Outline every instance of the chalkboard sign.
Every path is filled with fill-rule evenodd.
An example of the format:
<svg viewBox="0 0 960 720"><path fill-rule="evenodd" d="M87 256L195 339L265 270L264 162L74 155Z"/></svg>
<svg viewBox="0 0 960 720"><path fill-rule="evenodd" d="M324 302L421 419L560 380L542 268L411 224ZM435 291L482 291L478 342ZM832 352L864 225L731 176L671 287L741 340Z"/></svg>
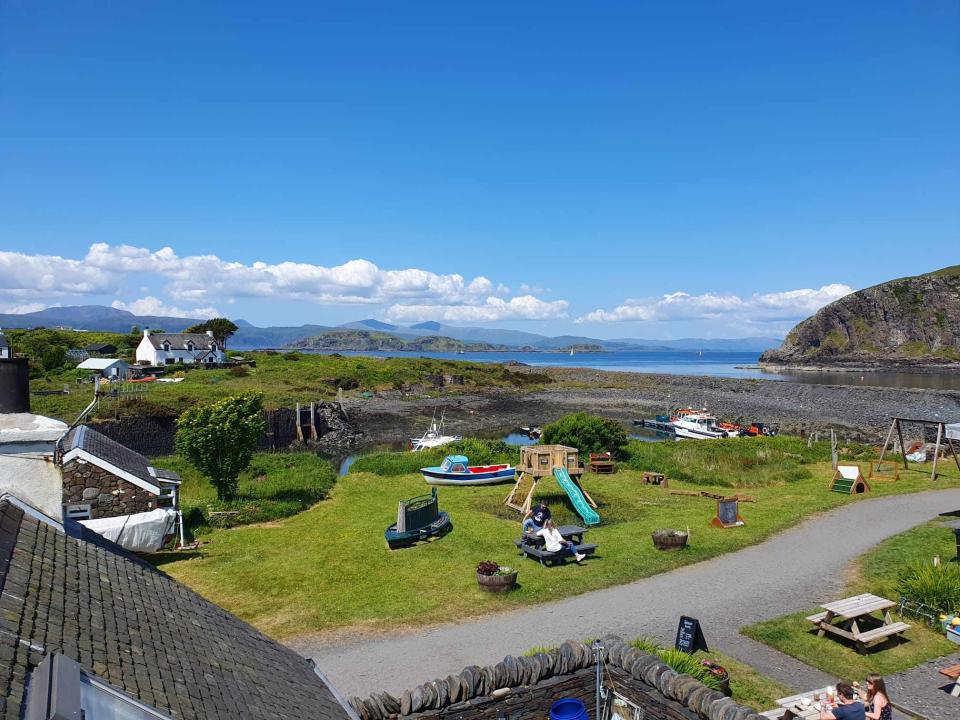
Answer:
<svg viewBox="0 0 960 720"><path fill-rule="evenodd" d="M698 650L709 651L698 620L687 616L681 616L678 626L675 644L675 649L688 653L692 653Z"/></svg>
<svg viewBox="0 0 960 720"><path fill-rule="evenodd" d="M726 498L717 500L717 515L711 522L712 525L723 528L734 527L744 524L742 517L739 515L737 498Z"/></svg>

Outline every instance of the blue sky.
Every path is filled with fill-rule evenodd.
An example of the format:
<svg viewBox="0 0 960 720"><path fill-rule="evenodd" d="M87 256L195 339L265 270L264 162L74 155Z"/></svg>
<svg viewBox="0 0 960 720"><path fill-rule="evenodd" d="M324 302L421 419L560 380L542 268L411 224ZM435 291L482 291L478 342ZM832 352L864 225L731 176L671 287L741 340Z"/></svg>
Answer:
<svg viewBox="0 0 960 720"><path fill-rule="evenodd" d="M135 310L219 312L261 324L337 323L369 316L405 322L427 319L609 337L774 335L847 290L956 263L960 220L960 5L952 2L408 3L118 3L13 1L0 4L0 311L54 304L112 303Z"/></svg>

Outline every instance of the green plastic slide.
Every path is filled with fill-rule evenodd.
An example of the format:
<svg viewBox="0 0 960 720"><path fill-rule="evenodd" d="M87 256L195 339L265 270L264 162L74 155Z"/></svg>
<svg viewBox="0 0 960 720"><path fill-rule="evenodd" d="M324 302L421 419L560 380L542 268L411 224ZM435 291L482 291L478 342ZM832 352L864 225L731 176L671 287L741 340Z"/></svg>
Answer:
<svg viewBox="0 0 960 720"><path fill-rule="evenodd" d="M574 507L587 526L596 525L600 523L600 518L597 512L590 506L579 487L573 481L565 468L554 468L553 471L554 476L560 486L566 493L570 499Z"/></svg>

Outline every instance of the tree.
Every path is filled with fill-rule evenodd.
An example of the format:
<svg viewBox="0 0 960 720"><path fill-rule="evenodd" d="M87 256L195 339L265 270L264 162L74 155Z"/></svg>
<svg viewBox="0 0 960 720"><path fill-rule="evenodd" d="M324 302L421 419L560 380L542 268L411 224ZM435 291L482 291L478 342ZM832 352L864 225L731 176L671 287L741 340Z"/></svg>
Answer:
<svg viewBox="0 0 960 720"><path fill-rule="evenodd" d="M610 452L615 456L622 457L628 442L625 429L613 420L584 413L576 413L565 416L556 422L546 425L543 429L540 441L544 444L559 444L575 447L582 453Z"/></svg>
<svg viewBox="0 0 960 720"><path fill-rule="evenodd" d="M225 318L213 318L201 323L196 324L184 330L187 333L205 333L208 331L212 331L214 337L221 349L225 349L227 340L231 337L238 331L239 327L229 319Z"/></svg>
<svg viewBox="0 0 960 720"><path fill-rule="evenodd" d="M218 501L230 500L237 496L239 474L248 467L259 439L266 430L266 423L263 416L263 396L259 393L246 393L209 404L196 405L186 410L178 419L175 443L177 452L208 478L217 491Z"/></svg>

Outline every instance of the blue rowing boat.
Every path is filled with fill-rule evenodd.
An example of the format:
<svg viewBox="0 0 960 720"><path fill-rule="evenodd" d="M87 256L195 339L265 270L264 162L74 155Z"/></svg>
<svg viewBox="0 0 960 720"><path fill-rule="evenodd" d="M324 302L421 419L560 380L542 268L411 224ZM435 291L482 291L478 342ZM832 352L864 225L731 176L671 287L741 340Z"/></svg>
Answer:
<svg viewBox="0 0 960 720"><path fill-rule="evenodd" d="M421 473L427 483L433 485L463 485L467 486L493 484L515 480L515 468L508 464L501 464L481 466L470 466L467 457L462 455L451 455L446 457L440 466L428 467L421 468Z"/></svg>

